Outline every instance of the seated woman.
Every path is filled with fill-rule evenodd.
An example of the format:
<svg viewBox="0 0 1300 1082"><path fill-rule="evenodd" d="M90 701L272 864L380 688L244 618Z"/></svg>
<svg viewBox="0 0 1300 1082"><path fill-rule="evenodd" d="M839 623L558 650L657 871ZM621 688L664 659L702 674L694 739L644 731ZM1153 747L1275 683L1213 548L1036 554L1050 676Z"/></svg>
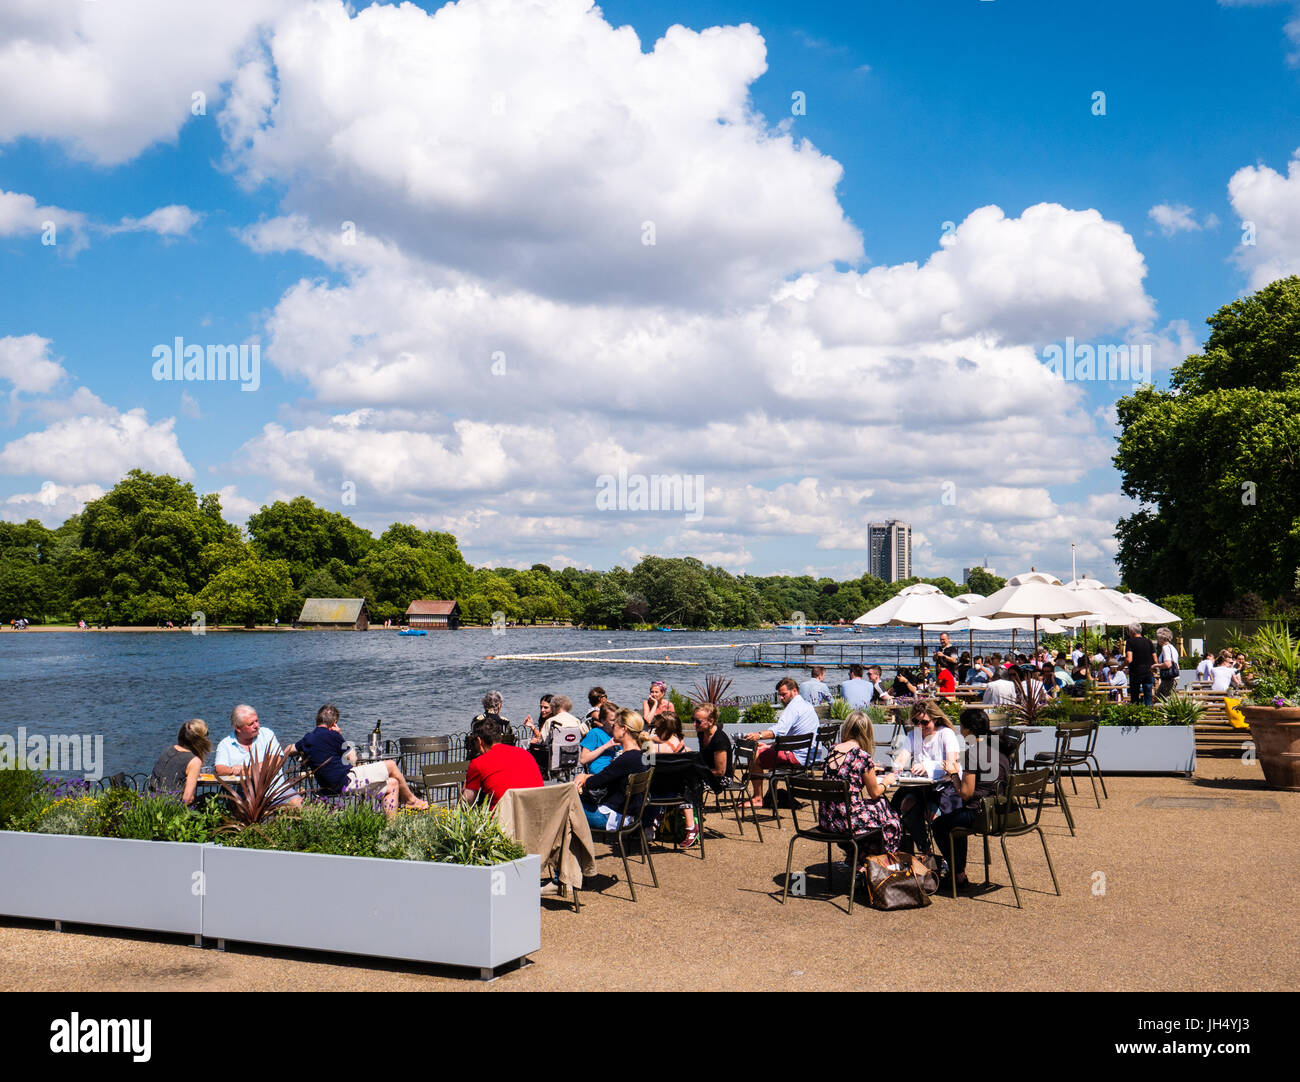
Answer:
<svg viewBox="0 0 1300 1082"><path fill-rule="evenodd" d="M957 792L962 804L960 808L937 817L931 827L942 858L947 859L950 850L949 841L954 828L969 828L976 818L983 799L1005 791L1007 781L1011 775L1011 764L1005 748L1000 740L990 737L989 716L981 709L966 709L961 712L960 725L962 735L968 742L963 754L963 771L956 783ZM966 876L967 836L963 834L952 838L953 864L948 873L956 878L958 892L965 894L980 894L987 888L971 886Z"/></svg>
<svg viewBox="0 0 1300 1082"><path fill-rule="evenodd" d="M207 723L200 719L193 719L180 726L176 743L162 753L156 762L149 779L149 788L156 790L173 790L179 792L183 803L192 804L202 765L212 749Z"/></svg>
<svg viewBox="0 0 1300 1082"><path fill-rule="evenodd" d="M937 673L936 678L937 695L946 701L957 702L957 684L956 679L951 670L947 668L940 668Z"/></svg>
<svg viewBox="0 0 1300 1082"><path fill-rule="evenodd" d="M589 825L597 830L615 830L622 822L623 814L634 815L640 811L639 807L625 807L627 781L630 776L650 770L649 739L644 732L644 722L640 714L624 708L614 720L612 734L621 749L620 754L603 770L596 774L579 774L575 780Z"/></svg>
<svg viewBox="0 0 1300 1082"><path fill-rule="evenodd" d="M605 699L597 709L594 723L580 743L579 763L584 772L595 774L606 768L622 750L618 741L613 738L613 724L621 708Z"/></svg>
<svg viewBox="0 0 1300 1082"><path fill-rule="evenodd" d="M663 706L651 725L651 733L650 750L660 755L678 754L686 750L681 722L677 717L673 706L670 701Z"/></svg>
<svg viewBox="0 0 1300 1082"><path fill-rule="evenodd" d="M526 716L523 724L532 733L532 744L538 744L545 743L550 728L545 723L551 717L553 694L547 693L540 696L538 714L538 725L534 725L531 714Z"/></svg>
<svg viewBox="0 0 1300 1082"><path fill-rule="evenodd" d="M908 670L900 668L890 689L890 695L896 698L914 696L918 694L915 674Z"/></svg>
<svg viewBox="0 0 1300 1082"><path fill-rule="evenodd" d="M847 780L849 788L849 805L829 802L821 805L818 825L825 830L862 835L880 829L881 836L870 839L867 850L859 853L859 857L876 853L897 850L901 840L902 828L898 816L885 797L885 784L878 776L874 757L874 739L872 723L865 711L853 711L840 729L840 740L830 751L825 766L825 777ZM840 847L850 851L842 842Z"/></svg>
<svg viewBox="0 0 1300 1082"><path fill-rule="evenodd" d="M961 744L946 713L939 704L930 699L913 704L911 715L912 727L903 748L894 756L894 767L899 772L933 779L940 782L919 795L900 791L896 798L898 812L913 846L928 839L927 824L938 815L956 810L960 805L954 785L947 779L954 774L958 780L962 776Z"/></svg>
<svg viewBox="0 0 1300 1082"><path fill-rule="evenodd" d="M648 698L642 702L642 716L647 726L652 725L656 719L660 711L666 703L671 703L666 699L667 685L663 680L656 680L651 683Z"/></svg>

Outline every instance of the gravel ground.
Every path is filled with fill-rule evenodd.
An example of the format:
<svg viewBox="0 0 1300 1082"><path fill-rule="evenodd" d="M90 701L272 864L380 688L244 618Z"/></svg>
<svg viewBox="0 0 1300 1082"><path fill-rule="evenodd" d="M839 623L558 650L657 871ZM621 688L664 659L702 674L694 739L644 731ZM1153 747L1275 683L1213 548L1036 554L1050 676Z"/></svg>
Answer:
<svg viewBox="0 0 1300 1082"><path fill-rule="evenodd" d="M927 909L882 914L859 904L846 915L843 878L834 897L823 895L825 848L798 842L795 868L807 864L809 896L779 903L789 830L766 829L760 846L750 826L739 840L733 819L709 818L725 835L710 840L706 862L695 852L661 851L656 860L661 888L650 887L647 869L633 861L639 901L630 903L618 856L598 860L603 893L584 892L580 915L555 899L543 899L542 946L529 965L484 984L462 970L233 944L227 952L194 948L178 938L77 927L59 934L44 923L0 918L0 990L114 991L119 990L350 990L713 989L1290 990L1300 985L1300 933L1293 904L1300 884L1300 794L1266 790L1257 764L1204 759L1195 778L1114 778L1100 811L1084 788L1073 802L1079 836L1071 838L1061 813L1046 809L1043 823L1063 894L1056 898L1036 837L1010 842L1025 908L1017 911L1009 885L972 900L938 896ZM994 883L1009 884L996 842L991 873ZM971 846L971 876L979 878L979 839ZM1151 798L1175 798L1172 807L1143 804Z"/></svg>

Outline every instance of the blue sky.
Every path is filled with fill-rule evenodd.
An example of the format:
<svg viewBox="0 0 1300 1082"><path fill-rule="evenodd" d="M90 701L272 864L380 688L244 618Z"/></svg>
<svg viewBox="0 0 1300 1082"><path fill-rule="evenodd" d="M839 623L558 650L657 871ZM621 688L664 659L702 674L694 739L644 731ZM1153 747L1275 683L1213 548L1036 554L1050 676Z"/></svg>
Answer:
<svg viewBox="0 0 1300 1082"><path fill-rule="evenodd" d="M463 1L459 6L347 11L335 0L237 0L184 19L160 0L143 0L113 20L81 0L15 3L0 15L0 161L0 377L12 385L0 450L0 514L59 522L135 466L178 473L221 497L235 522L268 500L304 493L376 530L396 519L456 532L472 562L610 567L648 553L696 555L736 571L853 575L865 568L865 522L892 516L913 521L921 573L954 574L985 557L1004 574L1034 566L1068 573L1071 541L1080 545L1080 570L1113 579L1114 521L1132 507L1117 491L1110 406L1132 383L1061 383L1041 365L1046 347L1066 340L1150 347L1156 382L1203 338L1205 317L1240 294L1300 268L1300 179L1287 173L1299 142L1293 5L958 2L935 4L689 4ZM153 348L178 336L198 345L255 343L261 352L260 386L153 380ZM597 507L598 478L619 472L701 480L702 506L655 512Z"/></svg>

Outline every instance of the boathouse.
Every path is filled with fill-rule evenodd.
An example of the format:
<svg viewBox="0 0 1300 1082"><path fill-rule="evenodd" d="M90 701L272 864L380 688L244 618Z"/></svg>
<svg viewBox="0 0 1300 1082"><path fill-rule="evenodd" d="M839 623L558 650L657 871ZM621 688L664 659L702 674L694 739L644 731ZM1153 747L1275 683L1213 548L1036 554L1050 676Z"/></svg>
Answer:
<svg viewBox="0 0 1300 1082"><path fill-rule="evenodd" d="M333 599L307 598L298 621L299 626L319 628L366 631L369 625L368 614L364 599Z"/></svg>
<svg viewBox="0 0 1300 1082"><path fill-rule="evenodd" d="M406 611L407 621L411 628L455 630L460 626L460 612L458 602L442 600L417 600L410 603Z"/></svg>

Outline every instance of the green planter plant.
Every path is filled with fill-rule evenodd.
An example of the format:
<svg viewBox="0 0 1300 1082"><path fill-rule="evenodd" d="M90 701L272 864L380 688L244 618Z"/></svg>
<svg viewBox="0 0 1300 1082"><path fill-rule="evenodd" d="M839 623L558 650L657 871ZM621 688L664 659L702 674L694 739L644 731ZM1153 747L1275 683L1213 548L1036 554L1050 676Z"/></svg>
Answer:
<svg viewBox="0 0 1300 1082"><path fill-rule="evenodd" d="M1249 701L1240 708L1250 727L1257 755L1268 786L1293 791L1300 791L1300 641L1291 637L1287 624L1276 623L1265 626L1247 640L1246 649L1257 677L1250 690Z"/></svg>

